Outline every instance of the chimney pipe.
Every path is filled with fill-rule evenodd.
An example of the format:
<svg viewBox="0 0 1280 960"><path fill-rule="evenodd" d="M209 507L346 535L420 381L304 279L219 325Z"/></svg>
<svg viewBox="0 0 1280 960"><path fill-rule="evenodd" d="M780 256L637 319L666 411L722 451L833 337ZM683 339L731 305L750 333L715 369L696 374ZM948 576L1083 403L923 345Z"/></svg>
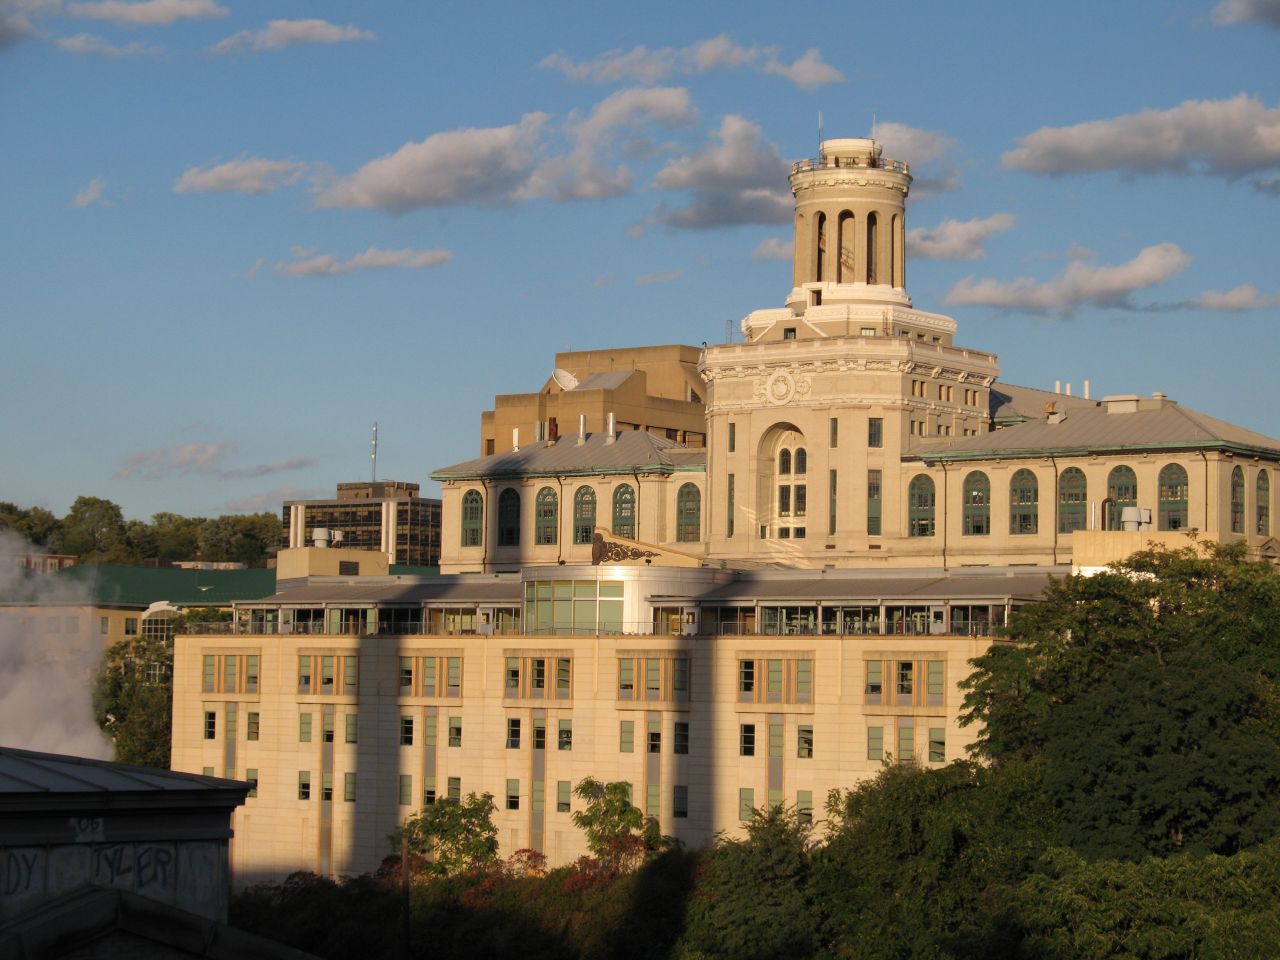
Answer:
<svg viewBox="0 0 1280 960"><path fill-rule="evenodd" d="M519 427L513 427L512 432L512 446L514 452L519 450Z"/></svg>
<svg viewBox="0 0 1280 960"><path fill-rule="evenodd" d="M1061 380L1055 380L1054 393L1059 395L1061 392Z"/></svg>
<svg viewBox="0 0 1280 960"><path fill-rule="evenodd" d="M580 446L586 443L586 419L585 414L579 414L577 445Z"/></svg>
<svg viewBox="0 0 1280 960"><path fill-rule="evenodd" d="M1072 396L1072 383L1068 382L1065 387L1065 395L1069 397Z"/></svg>
<svg viewBox="0 0 1280 960"><path fill-rule="evenodd" d="M1090 381L1087 379L1083 381L1083 398L1087 400L1090 399Z"/></svg>
<svg viewBox="0 0 1280 960"><path fill-rule="evenodd" d="M609 412L607 419L606 444L614 444L616 437L616 429L615 412Z"/></svg>

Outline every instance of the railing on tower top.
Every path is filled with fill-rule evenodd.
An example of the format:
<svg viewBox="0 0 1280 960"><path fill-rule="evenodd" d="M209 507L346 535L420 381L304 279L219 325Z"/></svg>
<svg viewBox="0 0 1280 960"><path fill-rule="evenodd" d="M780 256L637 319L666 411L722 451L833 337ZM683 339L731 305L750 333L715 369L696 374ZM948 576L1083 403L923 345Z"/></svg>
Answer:
<svg viewBox="0 0 1280 960"><path fill-rule="evenodd" d="M869 157L830 157L828 158L811 158L798 161L792 164L792 174L810 171L834 168L878 168L909 175L909 163L890 159Z"/></svg>

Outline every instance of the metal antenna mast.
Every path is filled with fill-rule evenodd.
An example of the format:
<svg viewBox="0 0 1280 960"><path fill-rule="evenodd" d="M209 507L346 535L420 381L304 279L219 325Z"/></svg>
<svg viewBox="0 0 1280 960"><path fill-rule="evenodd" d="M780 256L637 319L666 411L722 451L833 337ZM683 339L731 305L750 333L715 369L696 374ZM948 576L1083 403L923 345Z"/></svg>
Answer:
<svg viewBox="0 0 1280 960"><path fill-rule="evenodd" d="M378 430L378 423L375 421L373 425L371 445L371 482L376 482L377 464Z"/></svg>

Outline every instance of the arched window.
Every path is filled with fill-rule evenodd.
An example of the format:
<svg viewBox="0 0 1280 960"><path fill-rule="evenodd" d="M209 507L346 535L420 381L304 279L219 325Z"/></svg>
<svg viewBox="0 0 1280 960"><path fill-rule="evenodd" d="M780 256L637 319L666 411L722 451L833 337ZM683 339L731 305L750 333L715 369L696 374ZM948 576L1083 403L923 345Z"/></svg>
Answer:
<svg viewBox="0 0 1280 960"><path fill-rule="evenodd" d="M855 269L856 261L854 251L854 215L848 211L842 211L838 218L839 252L839 259L837 265L837 282L847 283L856 281Z"/></svg>
<svg viewBox="0 0 1280 960"><path fill-rule="evenodd" d="M790 449L784 449L779 452L778 459L778 471L779 475L789 475L791 472L791 467L792 459Z"/></svg>
<svg viewBox="0 0 1280 960"><path fill-rule="evenodd" d="M1172 463L1162 468L1158 477L1158 529L1162 531L1176 531L1185 529L1188 525L1188 478L1186 470L1180 464Z"/></svg>
<svg viewBox="0 0 1280 960"><path fill-rule="evenodd" d="M900 231L899 222L899 216L895 215L890 220L890 234L888 248L889 253L888 276L888 282L894 286L899 288L904 285L897 279L897 268L900 256L898 249L898 239Z"/></svg>
<svg viewBox="0 0 1280 960"><path fill-rule="evenodd" d="M1231 532L1244 533L1245 493L1245 485L1242 467L1237 466L1232 470L1231 481Z"/></svg>
<svg viewBox="0 0 1280 960"><path fill-rule="evenodd" d="M1256 531L1259 536L1270 536L1269 505L1269 477L1266 470L1261 470L1258 474L1256 484Z"/></svg>
<svg viewBox="0 0 1280 960"><path fill-rule="evenodd" d="M1067 533L1087 528L1087 480L1083 471L1075 467L1069 467L1060 474L1059 482L1058 533Z"/></svg>
<svg viewBox="0 0 1280 960"><path fill-rule="evenodd" d="M1121 530L1121 517L1124 507L1137 507L1137 481L1135 472L1126 465L1114 467L1107 478L1107 500L1104 506L1104 530Z"/></svg>
<svg viewBox="0 0 1280 960"><path fill-rule="evenodd" d="M826 215L822 213L817 213L815 228L816 252L816 260L814 277L815 281L820 282L824 281L824 271L826 252Z"/></svg>
<svg viewBox="0 0 1280 960"><path fill-rule="evenodd" d="M584 485L577 489L574 499L573 539L574 544L588 544L592 542L596 518L596 494L592 488Z"/></svg>
<svg viewBox="0 0 1280 960"><path fill-rule="evenodd" d="M551 487L543 487L537 495L535 506L535 545L549 545L556 544L558 539L558 500L556 492Z"/></svg>
<svg viewBox="0 0 1280 960"><path fill-rule="evenodd" d="M979 470L966 475L963 485L963 534L970 536L984 536L990 534L990 485L987 475Z"/></svg>
<svg viewBox="0 0 1280 960"><path fill-rule="evenodd" d="M877 283L877 217L876 213L869 213L866 220L867 228L867 246L866 250L867 272L866 283L871 284Z"/></svg>
<svg viewBox="0 0 1280 960"><path fill-rule="evenodd" d="M468 490L462 498L461 521L461 546L466 547L480 546L483 528L483 497L477 490Z"/></svg>
<svg viewBox="0 0 1280 960"><path fill-rule="evenodd" d="M913 537L933 537L935 528L935 488L933 480L925 475L918 475L910 481L908 497L908 536Z"/></svg>
<svg viewBox="0 0 1280 960"><path fill-rule="evenodd" d="M1020 469L1014 473L1010 483L1010 535L1032 535L1038 533L1038 480L1030 470Z"/></svg>
<svg viewBox="0 0 1280 960"><path fill-rule="evenodd" d="M694 483L686 483L680 487L677 495L676 542L698 542L701 537L700 525L701 519L701 496L699 488Z"/></svg>
<svg viewBox="0 0 1280 960"><path fill-rule="evenodd" d="M498 506L498 542L500 546L518 546L520 542L520 496L518 491L512 487L503 490L499 497Z"/></svg>
<svg viewBox="0 0 1280 960"><path fill-rule="evenodd" d="M805 448L801 447L794 450L794 473L798 475L804 475L807 471L807 454Z"/></svg>
<svg viewBox="0 0 1280 960"><path fill-rule="evenodd" d="M612 530L614 534L631 539L636 538L635 513L636 500L634 488L630 485L623 483L616 488L613 495L613 517Z"/></svg>

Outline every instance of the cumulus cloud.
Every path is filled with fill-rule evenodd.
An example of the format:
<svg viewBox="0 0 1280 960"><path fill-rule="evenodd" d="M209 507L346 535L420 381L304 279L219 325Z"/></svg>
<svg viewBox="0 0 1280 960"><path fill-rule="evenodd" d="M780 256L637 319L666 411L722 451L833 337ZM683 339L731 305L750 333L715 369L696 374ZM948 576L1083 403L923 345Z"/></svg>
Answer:
<svg viewBox="0 0 1280 960"><path fill-rule="evenodd" d="M120 45L113 44L106 40L86 33L59 38L55 42L57 47L64 52L75 54L100 56L113 59L119 59L142 56L159 56L163 51L157 47L148 47L136 41Z"/></svg>
<svg viewBox="0 0 1280 960"><path fill-rule="evenodd" d="M173 188L175 193L238 192L261 194L273 191L281 187L296 184L308 170L308 164L297 161L280 161L246 157L224 163L206 167L189 167L175 182Z"/></svg>
<svg viewBox="0 0 1280 960"><path fill-rule="evenodd" d="M213 443L191 443L161 447L129 454L121 468L113 475L115 479L137 479L152 480L194 475L208 475L226 479L245 478L256 478L282 472L304 469L314 465L316 461L307 457L293 457L266 464L251 465L246 467L228 466L226 461L236 453L236 445L230 441L221 441Z"/></svg>
<svg viewBox="0 0 1280 960"><path fill-rule="evenodd" d="M21 14L4 15L0 12L0 53L33 36L35 31L29 19Z"/></svg>
<svg viewBox="0 0 1280 960"><path fill-rule="evenodd" d="M1080 306L1089 305L1104 308L1136 309L1130 299L1134 292L1163 282L1183 270L1192 259L1175 244L1165 243L1144 248L1129 262L1113 266L1101 266L1083 259L1073 261L1057 276L1045 282L1023 277L1007 283L989 279L964 278L957 282L944 300L949 305L982 305L1011 310L1016 309L1034 313L1072 315Z"/></svg>
<svg viewBox="0 0 1280 960"><path fill-rule="evenodd" d="M680 278L684 272L682 267L672 271L642 275L636 277L635 282L636 286L643 286L671 282Z"/></svg>
<svg viewBox="0 0 1280 960"><path fill-rule="evenodd" d="M346 260L340 260L333 254L317 254L304 250L295 250L295 261L288 263L278 263L275 268L281 275L296 278L339 275L367 269L419 269L441 265L450 261L453 255L451 251L446 249L415 250L411 249L387 250L372 247Z"/></svg>
<svg viewBox="0 0 1280 960"><path fill-rule="evenodd" d="M1204 309L1232 312L1241 312L1280 306L1280 291L1270 296L1264 296L1254 284L1246 283L1225 292L1213 290L1206 291L1192 301L1191 305Z"/></svg>
<svg viewBox="0 0 1280 960"><path fill-rule="evenodd" d="M794 249L792 241L779 238L771 237L764 240L753 250L750 256L752 260L779 260L788 261L793 258Z"/></svg>
<svg viewBox="0 0 1280 960"><path fill-rule="evenodd" d="M947 260L976 260L985 256L984 241L991 236L1009 229L1015 224L1015 216L1005 213L998 213L986 218L962 221L949 218L930 228L923 227L910 229L907 235L909 254L917 258Z"/></svg>
<svg viewBox="0 0 1280 960"><path fill-rule="evenodd" d="M1005 167L1033 173L1056 175L1107 170L1131 173L1192 173L1234 179L1280 166L1280 108L1267 108L1255 97L1242 94L1223 100L1187 101L1169 110L1152 110L1064 127L1045 127L1019 139L1019 147L1003 155Z"/></svg>
<svg viewBox="0 0 1280 960"><path fill-rule="evenodd" d="M910 163L913 178L912 195L918 199L944 192L953 192L959 189L959 172L947 159L947 155L955 145L955 140L940 132L924 130L895 122L881 122L875 126L875 138L883 148L885 157Z"/></svg>
<svg viewBox="0 0 1280 960"><path fill-rule="evenodd" d="M124 0L96 0L96 2L75 2L68 4L67 11L73 16L129 25L168 25L183 19L208 19L226 16L229 11L214 0L137 0L131 3Z"/></svg>
<svg viewBox="0 0 1280 960"><path fill-rule="evenodd" d="M82 208L97 204L105 206L109 204L104 196L105 182L102 178L95 177L83 188L77 192L72 202L72 206L76 208Z"/></svg>
<svg viewBox="0 0 1280 960"><path fill-rule="evenodd" d="M247 51L258 52L277 49L296 44L329 44L354 41L371 41L375 39L374 34L351 25L337 25L318 19L299 19L295 20L274 20L258 31L241 31L220 41L211 48L211 52L218 55Z"/></svg>
<svg viewBox="0 0 1280 960"><path fill-rule="evenodd" d="M407 143L392 153L369 162L321 192L316 203L321 207L372 208L398 214L421 208L446 206L454 204L501 205L516 202L536 167L540 139L549 116L543 113L528 113L516 124L492 128L471 128L434 134L419 142Z"/></svg>
<svg viewBox="0 0 1280 960"><path fill-rule="evenodd" d="M1232 25L1248 22L1257 22L1273 28L1280 29L1280 0L1222 0L1212 9L1212 21L1218 25Z"/></svg>
<svg viewBox="0 0 1280 960"><path fill-rule="evenodd" d="M642 45L626 50L610 50L588 61L576 61L560 50L543 58L537 65L541 68L555 71L576 82L609 83L628 82L656 84L674 75L698 74L716 70L748 68L786 78L802 89L809 90L844 79L840 72L823 61L818 49L810 49L791 63L782 62L776 48L740 45L726 35L722 34L681 48L665 47L652 50Z"/></svg>
<svg viewBox="0 0 1280 960"><path fill-rule="evenodd" d="M661 190L689 192L691 199L689 205L673 209L662 208L653 215L657 221L678 228L700 229L747 223L790 223L792 212L791 193L784 186L790 168L774 144L764 142L758 125L735 115L727 115L713 135L713 143L700 151L670 160L655 177L654 185Z"/></svg>

